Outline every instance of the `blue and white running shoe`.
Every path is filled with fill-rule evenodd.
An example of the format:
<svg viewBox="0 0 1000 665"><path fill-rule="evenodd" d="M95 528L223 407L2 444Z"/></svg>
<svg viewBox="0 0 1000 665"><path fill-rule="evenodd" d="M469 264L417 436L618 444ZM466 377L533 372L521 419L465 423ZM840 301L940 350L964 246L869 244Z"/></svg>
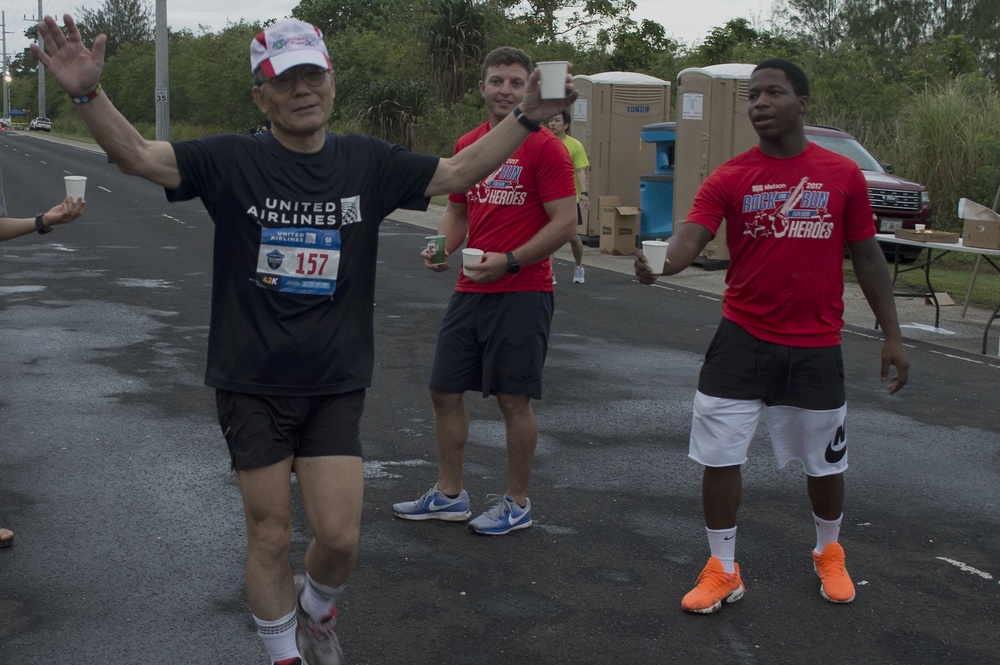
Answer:
<svg viewBox="0 0 1000 665"><path fill-rule="evenodd" d="M436 482L424 495L415 501L397 503L393 505L393 512L396 517L411 520L425 520L464 521L471 517L470 504L467 492L463 489L457 498L450 498L438 490L438 486Z"/></svg>
<svg viewBox="0 0 1000 665"><path fill-rule="evenodd" d="M509 495L489 495L486 499L494 501L495 505L478 517L468 523L468 528L473 532L484 535L502 535L512 531L527 528L532 525L530 499L526 499L526 506L522 509Z"/></svg>

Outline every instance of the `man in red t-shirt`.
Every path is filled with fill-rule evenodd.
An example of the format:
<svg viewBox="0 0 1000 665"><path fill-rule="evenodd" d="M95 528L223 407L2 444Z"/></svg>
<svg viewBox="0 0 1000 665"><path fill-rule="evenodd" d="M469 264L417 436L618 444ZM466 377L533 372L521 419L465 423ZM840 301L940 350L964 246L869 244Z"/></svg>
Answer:
<svg viewBox="0 0 1000 665"><path fill-rule="evenodd" d="M537 436L537 426L530 400L541 398L541 380L554 304L550 255L576 234L576 193L572 160L564 146L549 130L530 122L518 109L532 68L528 55L520 50L503 46L487 54L479 87L489 113L489 121L464 135L457 143L456 152L479 140L511 113L534 132L498 170L463 194L452 194L438 232L446 237L446 256L458 251L468 237L467 247L484 251L481 263L461 273L440 329L430 382L439 464L438 481L420 499L394 504L393 513L402 519L464 521L471 516L469 497L463 486L464 447L469 433L463 393L472 390L495 395L506 425L508 476L506 490L485 513L468 523L472 532L497 536L531 526L531 506L527 493ZM428 269L446 271L450 265L430 263L431 252L422 252Z"/></svg>
<svg viewBox="0 0 1000 665"><path fill-rule="evenodd" d="M867 187L859 168L851 161L807 141L803 119L808 105L808 80L800 68L788 61L775 59L759 63L749 80L748 115L760 140L757 146L722 165L703 182L685 222L670 240L665 264L652 267L638 251L634 269L640 283L652 284L660 274L676 274L691 264L726 220L726 242L732 259L727 272L721 324L706 354L694 403L689 456L703 465L703 507L711 555L694 589L681 600L684 611L707 614L741 598L745 590L735 558L736 519L741 496L741 468L760 417L766 415L778 466L797 458L805 470L817 537L813 560L823 598L839 604L853 601L855 594L839 539L847 464L846 411L841 343L843 304L843 248L846 241L857 279L884 333L880 375L892 395L906 385L908 370L887 265L875 238ZM889 380L890 365L897 373Z"/></svg>

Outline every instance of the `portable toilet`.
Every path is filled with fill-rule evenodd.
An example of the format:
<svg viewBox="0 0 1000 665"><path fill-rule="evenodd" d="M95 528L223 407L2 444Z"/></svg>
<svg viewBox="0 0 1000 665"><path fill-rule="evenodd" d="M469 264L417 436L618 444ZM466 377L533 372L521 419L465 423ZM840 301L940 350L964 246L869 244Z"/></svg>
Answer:
<svg viewBox="0 0 1000 665"><path fill-rule="evenodd" d="M671 83L648 75L629 72L607 72L598 74L573 76L573 82L580 94L572 109L572 119L569 133L583 144L591 165L589 176L589 198L592 203L590 211L583 211L583 228L579 233L590 246L597 246L600 235L600 197L605 196L618 196L622 206L639 206L640 177L655 169L655 151L652 146L644 145L640 136L643 125L669 120Z"/></svg>
<svg viewBox="0 0 1000 665"><path fill-rule="evenodd" d="M755 65L750 64L730 63L682 70L678 75L674 193L673 220L683 221L687 216L699 187L711 172L730 158L751 148L758 140L747 115L749 80ZM717 235L705 248L703 258L710 261L728 261L729 255L725 239L725 221Z"/></svg>
<svg viewBox="0 0 1000 665"><path fill-rule="evenodd" d="M640 176L640 225L639 240L670 237L673 231L674 163L676 136L676 122L663 122L645 125L642 129L641 138L644 143L651 143L655 145L655 173Z"/></svg>

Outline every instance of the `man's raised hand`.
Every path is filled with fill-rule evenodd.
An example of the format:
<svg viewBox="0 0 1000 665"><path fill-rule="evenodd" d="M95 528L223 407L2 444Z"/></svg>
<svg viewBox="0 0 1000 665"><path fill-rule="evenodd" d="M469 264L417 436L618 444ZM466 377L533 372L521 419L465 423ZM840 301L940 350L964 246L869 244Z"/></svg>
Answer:
<svg viewBox="0 0 1000 665"><path fill-rule="evenodd" d="M68 13L63 18L65 25L65 35L52 16L46 16L38 25L39 34L45 45L45 50L34 43L29 46L42 65L46 67L59 87L71 96L83 96L94 90L99 83L104 64L104 58L107 38L103 33L95 39L92 50L88 50L82 41L81 35L73 19Z"/></svg>

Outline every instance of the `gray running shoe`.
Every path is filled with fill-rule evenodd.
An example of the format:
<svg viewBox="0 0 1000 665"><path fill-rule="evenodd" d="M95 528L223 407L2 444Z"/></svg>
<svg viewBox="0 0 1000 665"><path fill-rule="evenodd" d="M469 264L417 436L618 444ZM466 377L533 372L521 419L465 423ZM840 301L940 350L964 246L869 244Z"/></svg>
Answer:
<svg viewBox="0 0 1000 665"><path fill-rule="evenodd" d="M411 520L425 520L464 521L471 517L469 498L466 491L462 490L458 497L452 499L438 490L436 482L424 495L417 500L397 503L392 506L394 515L400 518Z"/></svg>
<svg viewBox="0 0 1000 665"><path fill-rule="evenodd" d="M530 499L526 499L526 506L522 509L509 495L488 495L487 500L494 502L493 506L481 515L469 522L467 527L473 532L484 535L503 535L516 530L527 528L532 526Z"/></svg>
<svg viewBox="0 0 1000 665"><path fill-rule="evenodd" d="M306 665L343 665L345 661L335 630L337 619L337 609L335 605L328 616L318 621L310 617L304 610L299 599L305 584L305 575L295 575L296 595L296 611L298 623L296 634L297 647Z"/></svg>

